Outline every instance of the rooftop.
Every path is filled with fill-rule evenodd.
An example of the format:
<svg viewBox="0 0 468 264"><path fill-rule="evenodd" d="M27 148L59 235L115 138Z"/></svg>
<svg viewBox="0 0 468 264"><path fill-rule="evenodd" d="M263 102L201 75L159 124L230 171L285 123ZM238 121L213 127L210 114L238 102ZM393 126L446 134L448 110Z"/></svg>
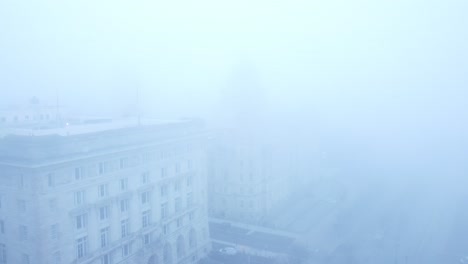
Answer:
<svg viewBox="0 0 468 264"><path fill-rule="evenodd" d="M48 136L52 135L65 136L79 135L95 133L128 128L169 124L175 124L187 122L187 120L165 120L145 118L138 120L135 118L117 119L103 118L73 118L62 122L59 124L54 122L15 126L7 126L0 130L0 138L10 135L25 136Z"/></svg>

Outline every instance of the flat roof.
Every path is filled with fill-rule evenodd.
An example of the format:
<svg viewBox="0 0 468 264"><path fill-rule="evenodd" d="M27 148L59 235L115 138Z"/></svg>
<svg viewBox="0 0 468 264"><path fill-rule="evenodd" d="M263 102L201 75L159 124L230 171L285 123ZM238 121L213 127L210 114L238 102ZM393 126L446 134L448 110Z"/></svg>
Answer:
<svg viewBox="0 0 468 264"><path fill-rule="evenodd" d="M0 132L0 138L8 135L27 136L48 136L53 135L64 136L79 135L95 133L130 128L144 126L148 126L183 123L189 120L167 120L144 118L139 120L135 118L121 119L106 119L102 118L100 119L80 119L76 120L70 119L70 121L64 121L61 126L51 123L47 124L35 124L26 126L8 127L4 127Z"/></svg>

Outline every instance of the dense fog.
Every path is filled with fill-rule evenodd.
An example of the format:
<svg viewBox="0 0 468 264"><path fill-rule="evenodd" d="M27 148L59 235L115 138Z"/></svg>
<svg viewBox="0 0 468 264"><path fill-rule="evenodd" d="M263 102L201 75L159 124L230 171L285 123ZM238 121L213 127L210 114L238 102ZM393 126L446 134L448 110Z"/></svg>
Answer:
<svg viewBox="0 0 468 264"><path fill-rule="evenodd" d="M462 0L428 1L415 0L247 1L180 0L172 1L22 1L2 0L0 6L0 159L0 264L19 263L341 263L468 263L468 125L468 2ZM38 179L44 175L60 175L66 167L85 166L74 176L101 174L107 165L89 165L88 158L119 160L121 169L126 168L127 148L142 148L129 174L130 183L143 171L144 184L152 184L147 222L159 226L149 235L163 241L166 230L159 194L165 188L157 173L179 176L179 167L193 173L195 184L188 189L193 176L180 176L187 181L184 197L196 197L198 223L184 235L187 242L183 251L179 246L179 235L141 250L136 241L129 250L120 240L110 244L122 248L122 254L96 253L94 243L103 237L92 235L91 209L100 205L99 198L87 198L86 242L64 226L75 221L64 216L57 221L64 249L39 248L25 243L42 244L50 218L39 201L25 218L39 219L40 225L29 223L17 227L15 208L31 199L75 192L75 200L63 198L62 209L77 206L74 184L61 186L48 176L50 191L42 189ZM177 154L168 154L170 161L157 160L146 164L146 149L153 145ZM128 133L115 138L100 133L122 127ZM146 243L146 235L138 227L139 219L129 228ZM175 213L179 212L178 181L175 177ZM198 247L205 247L189 253L196 230ZM31 180L31 189L23 193L23 177ZM117 223L117 205L110 205L111 218ZM98 186L99 180L90 180L86 188ZM89 132L92 142L79 143ZM177 144L189 144L187 155ZM140 218L140 211L130 211L129 220L135 215ZM143 191L135 187L134 200ZM7 244L20 236L22 243Z"/></svg>

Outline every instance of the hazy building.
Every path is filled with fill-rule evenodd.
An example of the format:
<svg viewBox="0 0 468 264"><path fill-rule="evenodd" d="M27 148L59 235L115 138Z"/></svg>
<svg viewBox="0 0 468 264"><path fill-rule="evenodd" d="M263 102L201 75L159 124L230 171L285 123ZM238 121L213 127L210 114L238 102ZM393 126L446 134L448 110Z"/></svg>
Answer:
<svg viewBox="0 0 468 264"><path fill-rule="evenodd" d="M167 121L142 120L139 126L135 120L87 119L65 123L60 127L7 127L0 139L0 264L39 264L88 263L99 264L122 263L194 263L209 251L206 199L206 162L205 139L203 124L195 120Z"/></svg>
<svg viewBox="0 0 468 264"><path fill-rule="evenodd" d="M221 218L258 224L265 224L265 217L281 202L286 200L291 190L291 176L294 172L288 169L292 165L288 160L288 155L273 146L239 136L230 133L216 136L211 145L209 153L209 211L211 216Z"/></svg>

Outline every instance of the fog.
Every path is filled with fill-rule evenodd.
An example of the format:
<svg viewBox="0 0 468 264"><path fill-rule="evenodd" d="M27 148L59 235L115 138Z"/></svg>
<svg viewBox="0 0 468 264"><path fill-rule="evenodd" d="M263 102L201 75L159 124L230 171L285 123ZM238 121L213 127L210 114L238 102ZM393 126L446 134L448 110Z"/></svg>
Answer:
<svg viewBox="0 0 468 264"><path fill-rule="evenodd" d="M468 2L462 0L428 1L415 0L377 1L364 0L216 1L210 0L138 1L23 1L1 0L0 8L0 110L9 111L28 104L36 96L42 104L62 109L64 115L120 118L138 116L165 120L192 118L204 120L208 141L206 145L207 211L211 220L256 225L295 234L297 243L309 251L306 263L448 263L468 263L468 231L466 227L468 200L467 194L468 122ZM260 220L230 216L229 209L218 216L210 203L222 199L214 194L217 189L217 170L230 172L230 176L242 173L243 159L252 159L270 177L280 182L273 190L288 182L284 196L278 197ZM367 230L371 233L384 233L382 245L377 249L365 238ZM333 201L332 209L321 212L316 201ZM283 213L303 223L278 217ZM341 230L335 234L335 221ZM262 151L270 153L267 159L263 157Z"/></svg>

